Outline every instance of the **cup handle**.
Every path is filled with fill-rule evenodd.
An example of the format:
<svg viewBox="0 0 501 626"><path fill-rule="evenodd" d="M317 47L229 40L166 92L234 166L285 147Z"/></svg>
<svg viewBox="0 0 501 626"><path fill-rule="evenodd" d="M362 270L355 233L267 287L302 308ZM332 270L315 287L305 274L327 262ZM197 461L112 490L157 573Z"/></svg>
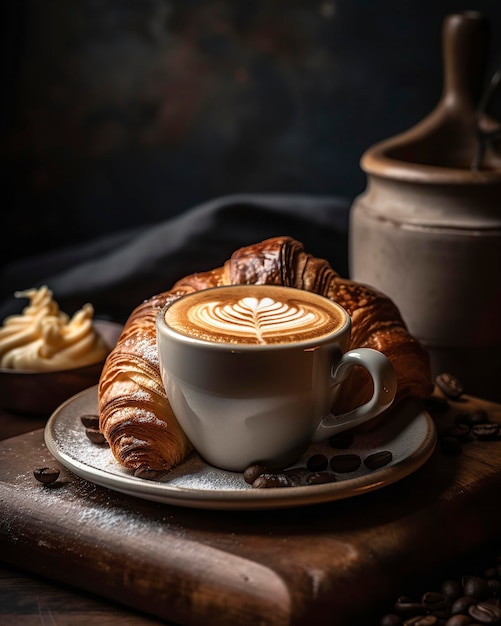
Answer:
<svg viewBox="0 0 501 626"><path fill-rule="evenodd" d="M336 433L353 427L374 418L388 408L394 400L397 388L396 374L393 367L385 355L376 350L368 348L361 348L349 351L344 354L332 374L332 385L340 384L345 380L352 369L357 365L365 367L373 379L374 389L371 399L362 405L346 413L335 415L330 413L322 419L313 434L312 441L319 442L324 440Z"/></svg>

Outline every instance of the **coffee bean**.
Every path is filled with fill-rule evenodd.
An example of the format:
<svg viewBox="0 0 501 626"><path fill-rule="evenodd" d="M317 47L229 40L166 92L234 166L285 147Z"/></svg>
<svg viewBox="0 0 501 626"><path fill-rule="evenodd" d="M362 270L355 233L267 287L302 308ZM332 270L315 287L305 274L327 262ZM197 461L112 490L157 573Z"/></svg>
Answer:
<svg viewBox="0 0 501 626"><path fill-rule="evenodd" d="M91 414L84 414L86 415L82 415L80 419L83 426L87 428L90 428L99 429L99 418L97 415Z"/></svg>
<svg viewBox="0 0 501 626"><path fill-rule="evenodd" d="M33 473L35 478L40 482L44 484L50 484L56 481L60 474L60 470L56 468L43 467L41 468L35 469Z"/></svg>
<svg viewBox="0 0 501 626"><path fill-rule="evenodd" d="M354 439L354 432L351 430L346 430L331 436L328 440L331 447L338 449L346 449L350 447L353 443Z"/></svg>
<svg viewBox="0 0 501 626"><path fill-rule="evenodd" d="M462 582L464 595L472 597L477 600L481 600L486 598L489 593L489 589L488 584L486 579L478 576L468 576L463 578Z"/></svg>
<svg viewBox="0 0 501 626"><path fill-rule="evenodd" d="M293 468L289 468L283 471L283 472L290 480L293 486L299 486L307 484L307 478L310 474L310 471L305 467L297 467Z"/></svg>
<svg viewBox="0 0 501 626"><path fill-rule="evenodd" d="M400 596L396 601L394 607L394 611L400 615L407 617L413 617L419 615L423 615L425 611L424 607L421 603L417 602L413 599L406 596Z"/></svg>
<svg viewBox="0 0 501 626"><path fill-rule="evenodd" d="M107 443L107 442L103 434L100 430L88 427L85 430L86 436L87 434L88 439L94 443L99 445Z"/></svg>
<svg viewBox="0 0 501 626"><path fill-rule="evenodd" d="M372 454L366 457L364 461L364 464L368 469L373 470L380 468L388 464L392 461L393 457L391 451L381 451Z"/></svg>
<svg viewBox="0 0 501 626"><path fill-rule="evenodd" d="M494 440L498 438L500 428L498 424L493 422L487 423L477 424L472 427L472 433L477 439L486 440Z"/></svg>
<svg viewBox="0 0 501 626"><path fill-rule="evenodd" d="M499 595L501 591L501 552L498 546L498 552L494 559L494 563L489 567L483 567L481 575L466 574L459 580L447 578L443 581L438 592L433 590L424 592L419 603L415 598L407 596L399 596L392 610L382 617L379 626L412 626L434 623L443 626L481 626L485 624L501 626L501 601ZM437 619L435 623L431 618Z"/></svg>
<svg viewBox="0 0 501 626"><path fill-rule="evenodd" d="M462 595L462 588L461 584L457 581L453 579L447 579L442 582L441 590L442 594L446 597L448 601L452 601L456 599Z"/></svg>
<svg viewBox="0 0 501 626"><path fill-rule="evenodd" d="M467 614L468 608L476 602L475 598L468 596L463 595L455 600L452 604L450 609L451 615L462 613L463 614Z"/></svg>
<svg viewBox="0 0 501 626"><path fill-rule="evenodd" d="M464 389L462 383L456 377L451 374L447 373L443 373L436 376L435 382L442 392L446 397L452 399L456 399L460 397L463 393Z"/></svg>
<svg viewBox="0 0 501 626"><path fill-rule="evenodd" d="M329 463L332 470L339 473L347 473L356 471L360 467L361 463L361 459L358 455L354 454L341 454L332 456Z"/></svg>
<svg viewBox="0 0 501 626"><path fill-rule="evenodd" d="M306 480L307 484L310 485L329 483L334 482L337 480L335 475L330 472L324 471L322 472L314 472L309 475Z"/></svg>
<svg viewBox="0 0 501 626"><path fill-rule="evenodd" d="M270 488L291 487L292 483L290 479L284 474L265 473L258 476L252 484L252 488Z"/></svg>
<svg viewBox="0 0 501 626"><path fill-rule="evenodd" d="M254 464L245 469L243 474L244 478L247 483L252 485L255 480L261 475L265 473L270 473L270 469L266 466L259 464Z"/></svg>
<svg viewBox="0 0 501 626"><path fill-rule="evenodd" d="M471 605L468 610L468 614L474 619L483 624L497 624L501 623L501 608L485 602L481 602L476 604Z"/></svg>
<svg viewBox="0 0 501 626"><path fill-rule="evenodd" d="M307 460L306 466L309 470L315 472L324 470L328 465L328 458L323 454L314 454Z"/></svg>
<svg viewBox="0 0 501 626"><path fill-rule="evenodd" d="M490 578L486 581L489 587L490 592L493 596L497 598L501 597L501 582L499 579L495 578Z"/></svg>
<svg viewBox="0 0 501 626"><path fill-rule="evenodd" d="M447 600L444 594L437 592L429 591L424 593L421 599L421 603L425 606L427 610L432 611L438 611L447 607L448 605Z"/></svg>

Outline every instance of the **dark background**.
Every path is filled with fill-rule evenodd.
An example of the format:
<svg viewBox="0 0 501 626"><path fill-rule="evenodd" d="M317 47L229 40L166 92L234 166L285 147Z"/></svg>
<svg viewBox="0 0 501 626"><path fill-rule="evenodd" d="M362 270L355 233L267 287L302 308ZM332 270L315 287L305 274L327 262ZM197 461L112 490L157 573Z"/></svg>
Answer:
<svg viewBox="0 0 501 626"><path fill-rule="evenodd" d="M497 0L462 2L446 0L377 1L373 0L204 0L2 0L2 22L2 212L1 261L5 263L94 238L163 221L207 200L228 194L271 192L345 197L350 202L366 185L358 162L364 150L377 141L414 125L436 105L442 89L441 30L445 15L469 9L482 11L491 19L491 71L500 62L501 2Z"/></svg>

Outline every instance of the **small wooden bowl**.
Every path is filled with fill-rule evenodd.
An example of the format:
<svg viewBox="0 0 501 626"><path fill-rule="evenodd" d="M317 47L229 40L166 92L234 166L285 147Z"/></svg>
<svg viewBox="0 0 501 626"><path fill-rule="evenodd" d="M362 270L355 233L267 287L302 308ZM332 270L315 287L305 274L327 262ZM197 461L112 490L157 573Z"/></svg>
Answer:
<svg viewBox="0 0 501 626"><path fill-rule="evenodd" d="M2 410L22 415L49 415L63 402L72 396L81 391L97 384L104 364L104 360L94 364L78 368L46 372L39 372L31 370L17 370L0 368L0 406ZM94 324L96 329L111 348L115 345L122 330L122 326L112 322L95 319Z"/></svg>

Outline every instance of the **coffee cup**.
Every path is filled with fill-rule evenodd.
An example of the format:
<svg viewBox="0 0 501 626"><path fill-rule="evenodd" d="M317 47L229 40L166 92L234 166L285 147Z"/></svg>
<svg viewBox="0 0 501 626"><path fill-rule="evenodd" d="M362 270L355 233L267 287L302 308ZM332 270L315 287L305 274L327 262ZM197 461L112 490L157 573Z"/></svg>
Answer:
<svg viewBox="0 0 501 626"><path fill-rule="evenodd" d="M290 287L271 285L229 285L197 291L183 296L161 310L156 318L157 342L161 376L172 409L182 428L202 458L208 463L225 470L242 471L256 462L272 467L285 467L295 462L311 443L325 440L336 433L354 427L375 417L392 405L396 390L396 375L388 359L379 351L363 348L348 351L351 332L351 318L340 305L318 294ZM335 415L331 411L339 390L355 366L366 368L373 380L373 395L366 403L344 414Z"/></svg>

